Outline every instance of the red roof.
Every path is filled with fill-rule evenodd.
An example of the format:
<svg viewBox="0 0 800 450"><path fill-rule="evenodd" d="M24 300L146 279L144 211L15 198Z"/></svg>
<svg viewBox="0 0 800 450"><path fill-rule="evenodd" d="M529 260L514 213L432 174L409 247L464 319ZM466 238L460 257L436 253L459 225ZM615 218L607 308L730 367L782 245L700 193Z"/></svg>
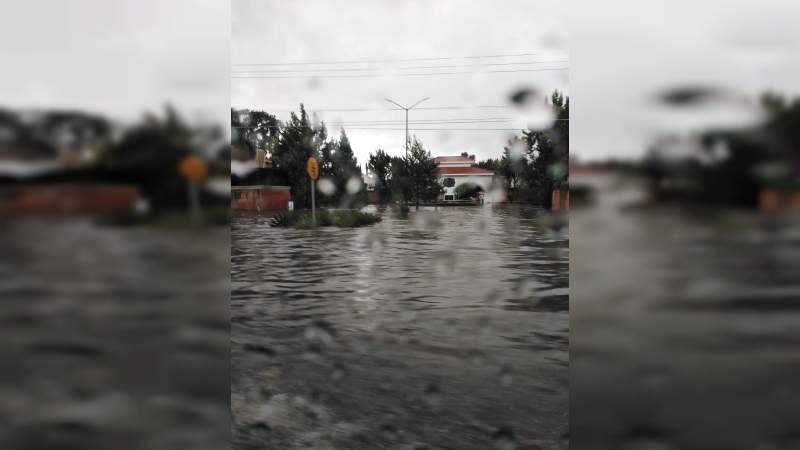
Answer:
<svg viewBox="0 0 800 450"><path fill-rule="evenodd" d="M494 174L493 170L489 170L477 167L439 167L439 173L443 175L480 174Z"/></svg>
<svg viewBox="0 0 800 450"><path fill-rule="evenodd" d="M475 161L467 157L461 156L439 156L434 158L435 161L441 163L443 162L448 163L472 163Z"/></svg>

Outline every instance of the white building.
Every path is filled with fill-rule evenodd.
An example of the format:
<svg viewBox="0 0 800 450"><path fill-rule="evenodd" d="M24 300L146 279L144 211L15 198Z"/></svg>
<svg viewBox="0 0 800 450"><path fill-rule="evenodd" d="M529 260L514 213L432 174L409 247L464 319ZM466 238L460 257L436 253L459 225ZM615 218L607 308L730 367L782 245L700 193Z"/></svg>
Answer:
<svg viewBox="0 0 800 450"><path fill-rule="evenodd" d="M486 193L490 192L495 174L492 170L474 167L475 159L474 155L469 157L461 156L444 156L436 157L435 160L439 165L439 182L444 186L443 201L456 200L456 189L461 185L466 184L478 186Z"/></svg>

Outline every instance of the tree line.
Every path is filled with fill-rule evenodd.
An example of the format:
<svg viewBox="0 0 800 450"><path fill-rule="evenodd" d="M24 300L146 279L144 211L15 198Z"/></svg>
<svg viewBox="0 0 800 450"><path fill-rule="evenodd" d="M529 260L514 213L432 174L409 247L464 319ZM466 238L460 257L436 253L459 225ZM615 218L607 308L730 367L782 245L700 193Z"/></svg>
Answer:
<svg viewBox="0 0 800 450"><path fill-rule="evenodd" d="M500 158L483 160L475 164L479 167L491 170L503 177L509 201L525 202L550 208L552 190L568 190L569 142L569 98L556 90L550 97L550 104L553 109L555 120L551 128L538 131L522 129L521 134L510 139Z"/></svg>
<svg viewBox="0 0 800 450"><path fill-rule="evenodd" d="M285 123L269 112L243 109L231 109L231 117L233 158L252 159L258 150L263 150L274 167L287 173L293 200L297 209L310 207L310 185L306 172L306 160L313 155L318 159L320 170L318 189L323 195L318 196L320 203L345 207L352 207L365 202L366 194L362 181L362 167L356 159L345 130L341 130L338 140L329 136L324 122L315 122L309 116L302 103L298 113L292 112ZM567 189L569 132L569 99L555 91L550 98L556 119L552 128L541 131L525 130L509 141L501 158L479 161L476 166L492 170L504 178L509 200L526 202L549 207L552 189ZM366 167L380 203L420 204L436 200L444 189L439 183L438 164L420 140L415 136L409 139L408 156L391 156L382 149L378 149L369 155ZM461 195L470 195L462 189Z"/></svg>
<svg viewBox="0 0 800 450"><path fill-rule="evenodd" d="M306 171L306 163L309 157L317 158L321 177L317 185L320 203L345 208L365 203L366 197L362 168L356 158L344 128L340 131L339 139L329 138L325 122L314 123L301 103L298 113L292 112L287 122L281 122L273 115L263 111L231 110L232 144L241 159L254 158L258 150L264 150L268 159L274 167L287 173L293 200L297 209L310 207L310 184ZM438 167L433 158L418 139L414 138L411 143L408 157L391 157L380 149L370 155L367 168L374 177L376 190L381 202L421 203L435 199L442 190L438 183Z"/></svg>
<svg viewBox="0 0 800 450"><path fill-rule="evenodd" d="M178 162L187 155L196 155L206 160L211 174L227 174L230 170L229 147L224 141L223 132L219 127L193 126L186 122L172 106L166 105L163 114L147 113L135 123L123 124L102 115L78 110L21 111L0 108L0 158L23 160L51 160L59 158L61 152L75 153L88 161L75 167L67 167L56 172L38 176L37 181L76 181L121 182L137 185L155 210L185 207L187 202L187 182L177 170ZM9 183L20 182L15 178L0 176L0 182ZM228 202L224 199L205 199L205 203L211 201Z"/></svg>
<svg viewBox="0 0 800 450"><path fill-rule="evenodd" d="M650 148L647 156L632 169L643 174L650 182L650 190L655 201L675 201L715 206L731 206L749 208L758 208L761 194L765 189L793 192L800 190L800 96L792 99L773 92L766 92L761 97L760 106L766 117L762 122L754 126L733 130L726 129L708 130L693 136L699 148L689 157L682 158L671 155L656 143Z"/></svg>

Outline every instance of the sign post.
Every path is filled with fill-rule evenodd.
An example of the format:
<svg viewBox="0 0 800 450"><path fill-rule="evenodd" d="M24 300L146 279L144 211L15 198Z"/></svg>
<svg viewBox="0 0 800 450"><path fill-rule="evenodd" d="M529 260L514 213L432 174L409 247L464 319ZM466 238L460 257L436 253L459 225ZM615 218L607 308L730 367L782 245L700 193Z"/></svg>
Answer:
<svg viewBox="0 0 800 450"><path fill-rule="evenodd" d="M206 164L200 157L190 155L182 159L179 163L179 171L189 182L188 190L189 200L192 222L195 224L199 224L201 220L200 202L199 193L200 195L199 183L207 177L208 171Z"/></svg>
<svg viewBox="0 0 800 450"><path fill-rule="evenodd" d="M315 206L315 182L319 176L319 170L317 161L314 157L310 157L307 161L307 172L310 179L311 187L312 218L312 224L316 227Z"/></svg>

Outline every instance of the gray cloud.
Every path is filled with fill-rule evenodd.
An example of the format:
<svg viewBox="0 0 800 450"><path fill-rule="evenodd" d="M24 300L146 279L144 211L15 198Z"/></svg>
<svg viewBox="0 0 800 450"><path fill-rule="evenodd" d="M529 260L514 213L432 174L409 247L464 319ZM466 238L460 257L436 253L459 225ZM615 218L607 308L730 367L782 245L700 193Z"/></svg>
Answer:
<svg viewBox="0 0 800 450"><path fill-rule="evenodd" d="M270 76L297 76L293 78L232 78L231 83L232 106L274 111L296 109L301 101L309 110L359 108L378 111L324 111L318 114L325 122L398 121L385 127L399 130L358 130L356 125L345 127L360 162L364 162L371 151L381 148L395 155L403 152L403 111L385 111L392 106L383 99L388 97L403 104L410 104L423 97L432 97L423 107L508 105L508 96L518 87L533 86L544 91L556 89L567 91L567 71L550 71L503 73L479 73L484 70L499 70L505 66L474 66L481 62L499 62L568 60L568 42L561 2L494 1L464 2L452 0L391 2L353 1L345 3L334 1L283 2L243 0L232 3L232 36L231 59L234 64L380 60L530 53L536 56L479 60L472 59L291 66L232 66L237 73L246 70L300 70L296 72L271 72ZM412 125L412 130L434 154L475 153L479 158L498 157L512 131L420 131L419 128L507 128L519 123L465 124L439 124ZM481 119L513 116L512 110L495 109L421 110L411 112L410 121L428 121L447 119ZM308 74L340 75L366 73L351 68L375 68L384 76L369 78L311 78ZM468 71L477 73L434 76L395 76L399 72L420 72ZM566 67L568 62L527 65L527 68ZM330 72L309 72L309 68L338 69ZM338 127L329 126L329 135L338 134ZM279 118L286 119L289 113L279 112ZM397 67L423 67L400 71ZM436 69L441 66L460 66Z"/></svg>
<svg viewBox="0 0 800 450"><path fill-rule="evenodd" d="M230 9L228 3L215 0L181 0L165 2L157 0L108 1L104 0L77 0L68 2L33 0L22 2L5 2L0 9L0 51L4 56L4 67L14 67L0 73L0 98L5 106L24 108L81 108L103 113L125 120L137 118L145 111L160 110L164 103L170 102L190 118L226 124L229 120L229 77Z"/></svg>

